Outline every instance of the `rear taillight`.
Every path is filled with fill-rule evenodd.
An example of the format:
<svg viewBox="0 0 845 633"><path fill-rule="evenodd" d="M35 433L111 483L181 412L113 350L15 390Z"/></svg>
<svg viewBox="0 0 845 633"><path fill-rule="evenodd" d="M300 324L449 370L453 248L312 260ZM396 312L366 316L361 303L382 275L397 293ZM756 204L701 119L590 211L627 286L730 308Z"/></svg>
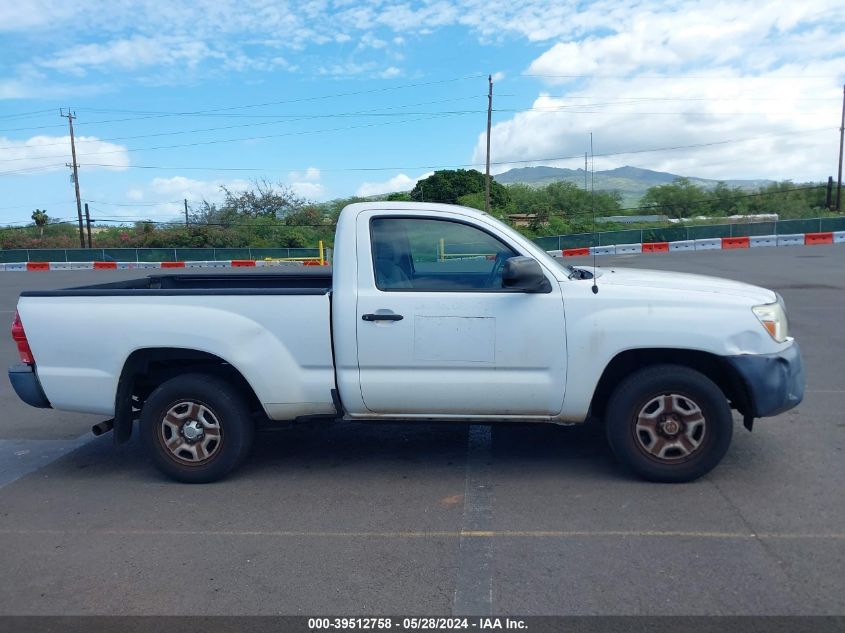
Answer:
<svg viewBox="0 0 845 633"><path fill-rule="evenodd" d="M26 334L18 312L16 310L11 330L12 337L16 344L21 361L26 364L34 364L34 358L26 337Z"/></svg>

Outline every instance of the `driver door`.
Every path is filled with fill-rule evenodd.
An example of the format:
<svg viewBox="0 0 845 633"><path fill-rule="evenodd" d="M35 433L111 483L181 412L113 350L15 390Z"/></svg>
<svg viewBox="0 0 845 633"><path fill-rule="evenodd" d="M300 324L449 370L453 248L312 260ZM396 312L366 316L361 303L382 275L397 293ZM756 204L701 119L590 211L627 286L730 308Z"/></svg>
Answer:
<svg viewBox="0 0 845 633"><path fill-rule="evenodd" d="M359 243L359 253L368 249L372 256L370 270L359 269L359 292L356 315L360 386L366 408L378 414L450 416L553 416L561 410L564 393L566 362L564 318L561 292L555 280L549 293L530 294L502 288L501 272L505 259L520 254L494 234L463 221L418 216L378 216L369 219L369 230L358 234L370 243Z"/></svg>

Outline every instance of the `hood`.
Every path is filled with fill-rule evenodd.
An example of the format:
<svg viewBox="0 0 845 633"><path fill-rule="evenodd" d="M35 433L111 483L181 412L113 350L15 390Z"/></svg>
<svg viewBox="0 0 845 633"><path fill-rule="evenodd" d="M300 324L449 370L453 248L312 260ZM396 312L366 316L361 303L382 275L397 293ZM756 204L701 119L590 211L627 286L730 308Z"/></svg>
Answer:
<svg viewBox="0 0 845 633"><path fill-rule="evenodd" d="M638 287L646 289L691 291L724 294L748 298L758 304L771 303L777 300L776 293L767 289L742 282L703 275L631 268L596 268L579 266L576 268L597 273L599 288L603 285ZM592 283L591 279L584 282Z"/></svg>

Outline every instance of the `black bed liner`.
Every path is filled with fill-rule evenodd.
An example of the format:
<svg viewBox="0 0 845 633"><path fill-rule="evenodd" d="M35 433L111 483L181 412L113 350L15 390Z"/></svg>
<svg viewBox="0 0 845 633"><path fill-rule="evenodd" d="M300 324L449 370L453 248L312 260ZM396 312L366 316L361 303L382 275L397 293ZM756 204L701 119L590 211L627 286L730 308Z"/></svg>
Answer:
<svg viewBox="0 0 845 633"><path fill-rule="evenodd" d="M327 266L312 269L300 269L295 272L231 274L183 274L153 275L142 278L56 290L22 292L20 297L101 296L169 296L192 295L321 295L330 292L332 284L332 270Z"/></svg>

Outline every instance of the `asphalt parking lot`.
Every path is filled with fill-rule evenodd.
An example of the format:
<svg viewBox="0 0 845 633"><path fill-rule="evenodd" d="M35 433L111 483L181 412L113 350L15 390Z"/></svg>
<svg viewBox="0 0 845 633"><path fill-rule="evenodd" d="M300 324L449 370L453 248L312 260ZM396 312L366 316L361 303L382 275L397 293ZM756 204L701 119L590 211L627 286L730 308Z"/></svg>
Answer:
<svg viewBox="0 0 845 633"><path fill-rule="evenodd" d="M263 433L248 464L223 483L192 487L167 481L148 465L137 441L115 449L109 436L90 440L88 430L99 418L30 408L18 401L4 377L0 386L0 614L445 614L465 612L529 615L638 614L845 614L845 257L845 245L604 257L599 265L630 266L710 274L759 284L779 291L787 302L792 332L802 345L807 375L807 398L796 410L759 422L750 434L737 422L733 444L722 465L704 479L685 485L650 484L632 478L616 464L598 429L530 426L384 425L344 423ZM44 273L0 273L0 322L11 321L18 292L135 277L145 271L69 271ZM0 335L0 358L10 365L18 358L5 328ZM97 332L80 332L95 344Z"/></svg>

